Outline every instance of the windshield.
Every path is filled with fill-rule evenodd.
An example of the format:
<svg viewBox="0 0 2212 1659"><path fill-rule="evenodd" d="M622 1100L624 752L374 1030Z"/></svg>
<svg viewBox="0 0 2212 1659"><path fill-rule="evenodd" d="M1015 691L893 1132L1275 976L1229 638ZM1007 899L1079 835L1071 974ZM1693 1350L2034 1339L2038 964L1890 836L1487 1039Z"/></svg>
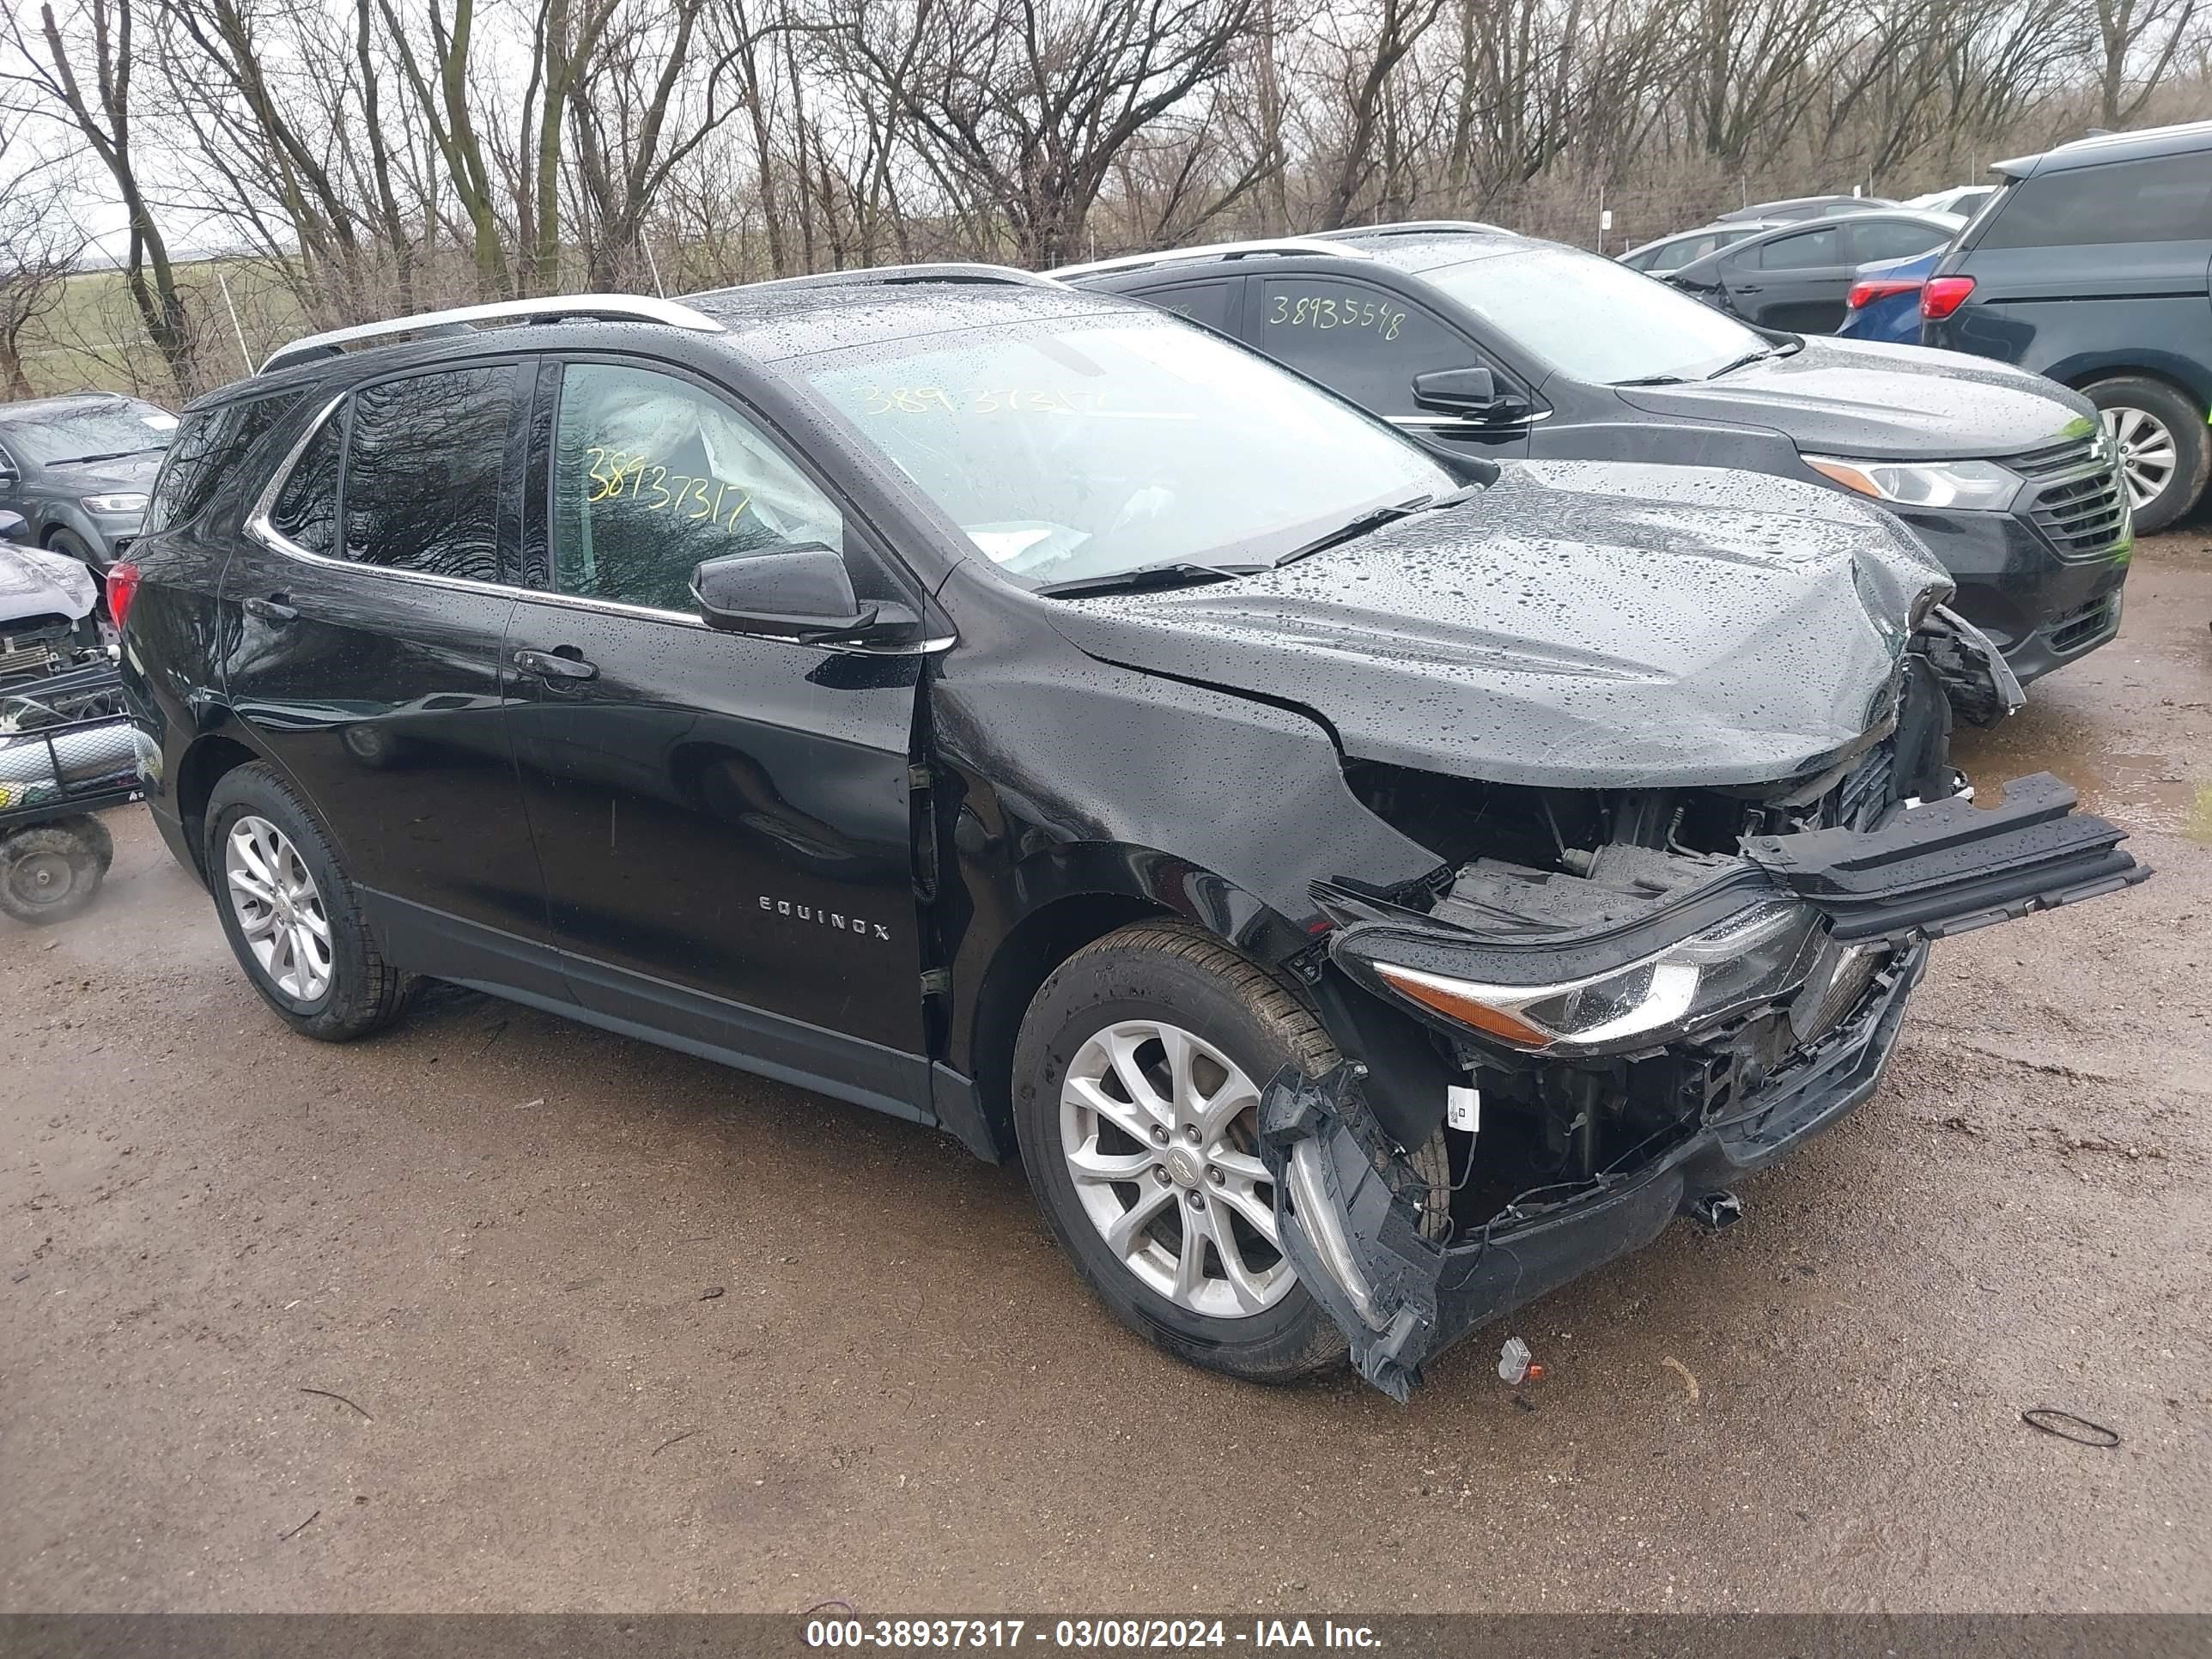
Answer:
<svg viewBox="0 0 2212 1659"><path fill-rule="evenodd" d="M9 444L37 465L50 465L93 458L157 452L167 447L178 422L176 417L151 404L124 398L74 406L64 410L7 422L4 429Z"/></svg>
<svg viewBox="0 0 2212 1659"><path fill-rule="evenodd" d="M1169 562L1267 564L1367 511L1454 490L1458 484L1437 463L1389 428L1240 348L1164 316L1132 313L968 331L815 358L806 376L1006 574L1030 586L1093 578Z"/></svg>
<svg viewBox="0 0 2212 1659"><path fill-rule="evenodd" d="M1772 346L1764 337L1692 298L1613 261L1565 248L1540 248L1425 271L1423 277L1486 320L1504 336L1576 380L1612 385L1662 377L1692 380Z"/></svg>

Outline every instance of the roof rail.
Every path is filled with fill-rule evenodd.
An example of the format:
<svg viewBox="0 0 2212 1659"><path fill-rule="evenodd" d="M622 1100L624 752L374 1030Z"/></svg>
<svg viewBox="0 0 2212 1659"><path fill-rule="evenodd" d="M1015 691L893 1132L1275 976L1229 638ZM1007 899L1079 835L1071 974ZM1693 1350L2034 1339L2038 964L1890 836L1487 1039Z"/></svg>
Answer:
<svg viewBox="0 0 2212 1659"><path fill-rule="evenodd" d="M1313 234L1313 239L1333 242L1373 235L1487 234L1518 235L1505 227L1483 222L1436 220L1388 222L1365 226L1354 226Z"/></svg>
<svg viewBox="0 0 2212 1659"><path fill-rule="evenodd" d="M763 290L854 285L896 285L939 283L999 283L1024 286L1059 286L1047 276L1018 268L981 262L951 262L948 261L852 269L759 281L712 292L720 295L750 294Z"/></svg>
<svg viewBox="0 0 2212 1659"><path fill-rule="evenodd" d="M257 372L266 374L323 356L339 355L348 347L385 343L407 336L467 331L483 326L574 319L653 323L702 332L721 332L724 325L688 306L648 296L596 294L533 297L424 313L300 337L271 354Z"/></svg>
<svg viewBox="0 0 2212 1659"><path fill-rule="evenodd" d="M1210 244L1125 256L1055 268L1046 275L1055 279L1140 269L1152 265L1252 257L1324 254L1337 258L1370 258L1363 252L1312 237L1285 237Z"/></svg>

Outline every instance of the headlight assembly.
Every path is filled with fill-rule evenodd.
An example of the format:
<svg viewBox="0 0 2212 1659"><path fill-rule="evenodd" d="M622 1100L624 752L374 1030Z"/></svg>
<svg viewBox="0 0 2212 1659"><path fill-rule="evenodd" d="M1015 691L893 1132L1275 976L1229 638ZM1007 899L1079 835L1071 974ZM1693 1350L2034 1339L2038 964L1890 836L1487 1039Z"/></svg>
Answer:
<svg viewBox="0 0 2212 1659"><path fill-rule="evenodd" d="M148 496L141 492L88 496L81 498L81 504L88 510L95 514L115 514L143 512L147 506Z"/></svg>
<svg viewBox="0 0 2212 1659"><path fill-rule="evenodd" d="M1739 1008L1784 996L1803 980L1820 947L1818 920L1808 908L1795 903L1763 903L1646 957L1596 975L1550 984L1508 985L1461 979L1389 962L1372 962L1372 971L1389 989L1431 1012L1524 1049L1575 1054L1650 1046Z"/></svg>
<svg viewBox="0 0 2212 1659"><path fill-rule="evenodd" d="M2021 478L1997 463L1978 459L1919 464L1849 459L1807 455L1802 458L1810 467L1838 484L1888 503L1910 507L1999 510L2008 506L2022 485Z"/></svg>

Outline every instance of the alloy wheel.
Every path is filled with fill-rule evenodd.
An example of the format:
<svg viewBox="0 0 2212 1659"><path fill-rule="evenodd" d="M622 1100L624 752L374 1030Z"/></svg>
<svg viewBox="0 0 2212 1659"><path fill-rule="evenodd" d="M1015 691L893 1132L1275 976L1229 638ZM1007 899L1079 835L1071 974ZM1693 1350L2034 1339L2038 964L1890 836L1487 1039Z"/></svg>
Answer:
<svg viewBox="0 0 2212 1659"><path fill-rule="evenodd" d="M2163 492L2174 476L2179 457L2175 435L2162 421L2145 410L2117 405L2100 411L2103 427L2116 448L2132 509L2139 512Z"/></svg>
<svg viewBox="0 0 2212 1659"><path fill-rule="evenodd" d="M1060 1145L1081 1206L1115 1256L1143 1283L1183 1310L1211 1319L1235 1319L1258 1314L1281 1300L1296 1279L1277 1240L1273 1181L1256 1152L1260 1090L1234 1061L1194 1034L1162 1020L1119 1022L1094 1034L1075 1054L1061 1088L1060 1109Z"/></svg>
<svg viewBox="0 0 2212 1659"><path fill-rule="evenodd" d="M281 830L264 817L248 814L234 823L225 845L225 878L230 901L242 934L263 970L280 991L303 1002L313 1002L329 988L332 975L331 928L322 897L295 846Z"/></svg>

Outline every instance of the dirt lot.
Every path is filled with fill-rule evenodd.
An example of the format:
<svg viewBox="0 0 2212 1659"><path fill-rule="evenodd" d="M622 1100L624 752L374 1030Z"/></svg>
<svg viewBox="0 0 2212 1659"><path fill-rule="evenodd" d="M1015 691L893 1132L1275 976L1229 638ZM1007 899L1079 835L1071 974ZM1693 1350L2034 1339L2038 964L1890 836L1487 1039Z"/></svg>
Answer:
<svg viewBox="0 0 2212 1659"><path fill-rule="evenodd" d="M389 1038L336 1049L284 1034L235 971L204 896L168 860L141 815L118 814L112 883L89 914L42 933L0 920L0 1608L28 1609L799 1608L840 1595L867 1609L2212 1608L2212 537L2198 530L2142 549L2123 639L2039 688L2033 707L1961 757L1984 784L2049 766L2129 825L2160 876L2129 895L1942 945L1887 1084L1869 1107L1745 1192L1748 1219L1720 1239L1675 1228L1651 1250L1546 1299L1514 1321L1552 1373L1519 1401L1494 1376L1495 1330L1449 1357L1408 1409L1351 1382L1261 1392L1183 1370L1109 1322L1049 1245L1020 1179L911 1127L492 1000L445 994ZM2119 1431L2118 1449L2090 1450L2031 1431L2021 1411L2060 1405Z"/></svg>

